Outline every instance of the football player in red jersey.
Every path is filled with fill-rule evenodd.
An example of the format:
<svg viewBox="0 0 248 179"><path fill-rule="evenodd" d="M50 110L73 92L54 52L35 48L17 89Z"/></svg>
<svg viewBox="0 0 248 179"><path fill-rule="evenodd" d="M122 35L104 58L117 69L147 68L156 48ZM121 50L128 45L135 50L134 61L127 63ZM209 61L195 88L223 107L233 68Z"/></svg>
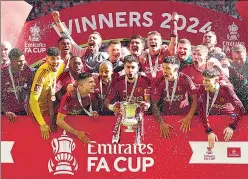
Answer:
<svg viewBox="0 0 248 179"><path fill-rule="evenodd" d="M125 75L120 76L112 85L110 89L109 93L105 101L105 106L116 113L117 112L117 108L115 104L115 102L124 102L122 101L138 103L146 110L150 107L150 96L151 84L149 79L141 73L138 73L139 67L138 68L139 61L133 56L126 56L128 57L124 59L124 63Z"/></svg>
<svg viewBox="0 0 248 179"><path fill-rule="evenodd" d="M204 85L200 87L197 94L198 104L198 112L203 122L206 132L208 136L209 147L212 148L214 147L215 140L218 140L212 129L208 120L208 115L230 115L235 114L236 117L232 123L224 129L224 140L229 141L232 137L234 131L239 121L244 114L245 110L241 102L233 90L229 85L223 85L219 83L220 79L220 72L216 69L206 69L202 72L203 80Z"/></svg>
<svg viewBox="0 0 248 179"><path fill-rule="evenodd" d="M173 56L169 56L164 59L163 66L163 76L159 78L155 85L155 89L153 89L152 101L153 103L153 113L160 125L161 133L162 137L171 138L170 128L173 128L168 124L164 123L162 118L160 115L158 103L161 101L163 107L162 112L163 115L185 115L187 116L180 121L182 122L181 129L185 132L190 131L190 124L196 110L196 103L195 86L191 79L186 75L177 71L179 70L180 62L177 58ZM179 106L184 99L184 97L187 92L189 93L193 100L191 106L186 106L182 108Z"/></svg>
<svg viewBox="0 0 248 179"><path fill-rule="evenodd" d="M98 111L97 113L98 107L97 105L98 103L94 93L95 82L91 73L80 73L77 79L77 95L75 96L71 96L66 93L63 97L58 111L57 120L57 125L67 131L75 135L81 140L85 143L90 143L90 141L88 137L86 132L77 130L72 127L66 123L64 119L68 115L84 115L93 116L95 119L98 115Z"/></svg>
<svg viewBox="0 0 248 179"><path fill-rule="evenodd" d="M140 56L140 63L142 70L148 77L153 84L159 77L163 76L162 67L163 59L168 56L174 55L176 50L177 37L177 33L176 26L177 28L178 14L173 12L172 16L172 20L171 31L172 31L171 35L171 39L170 43L168 47L162 45L162 37L160 33L156 31L152 31L148 33L147 38L147 44L149 48L149 49L143 52Z"/></svg>

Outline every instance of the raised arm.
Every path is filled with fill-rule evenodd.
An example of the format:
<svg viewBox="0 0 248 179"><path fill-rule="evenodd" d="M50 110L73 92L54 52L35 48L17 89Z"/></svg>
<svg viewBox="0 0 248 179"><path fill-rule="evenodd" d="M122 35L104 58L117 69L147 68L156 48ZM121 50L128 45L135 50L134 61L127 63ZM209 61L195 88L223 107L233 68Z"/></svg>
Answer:
<svg viewBox="0 0 248 179"><path fill-rule="evenodd" d="M68 30L63 24L60 19L60 15L58 11L53 11L52 14L53 18L58 29L61 35L62 34L70 38L72 44L76 44L75 42L70 35L70 32L69 34Z"/></svg>
<svg viewBox="0 0 248 179"><path fill-rule="evenodd" d="M63 24L60 19L60 16L58 11L53 11L52 14L53 18L55 22L56 26L58 29L61 35L66 36L70 38L72 45L71 52L73 55L81 57L84 56L86 49L79 46L78 46L71 36L68 30Z"/></svg>
<svg viewBox="0 0 248 179"><path fill-rule="evenodd" d="M173 12L172 16L171 31L171 37L168 49L170 53L172 56L176 54L176 48L178 39L177 28L177 24L179 16L178 15L176 12Z"/></svg>

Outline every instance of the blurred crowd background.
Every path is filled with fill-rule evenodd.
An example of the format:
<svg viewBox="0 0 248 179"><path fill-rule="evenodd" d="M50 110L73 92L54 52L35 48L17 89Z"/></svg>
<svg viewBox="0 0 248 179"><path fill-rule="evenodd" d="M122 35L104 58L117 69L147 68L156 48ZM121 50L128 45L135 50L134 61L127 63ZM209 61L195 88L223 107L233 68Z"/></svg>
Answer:
<svg viewBox="0 0 248 179"><path fill-rule="evenodd" d="M62 0L58 1L38 0L24 0L33 6L33 8L28 17L27 21L30 21L40 17L43 16L47 15L56 10L57 11L67 8L75 6L92 2L96 2L105 1L103 0L76 0L66 1ZM237 11L235 6L238 1L239 0L216 0L218 1L211 0L207 1L203 0L171 0L173 1L182 2L186 3L193 4L203 7L218 11L229 15L234 17L235 18L240 18L240 16L238 12Z"/></svg>

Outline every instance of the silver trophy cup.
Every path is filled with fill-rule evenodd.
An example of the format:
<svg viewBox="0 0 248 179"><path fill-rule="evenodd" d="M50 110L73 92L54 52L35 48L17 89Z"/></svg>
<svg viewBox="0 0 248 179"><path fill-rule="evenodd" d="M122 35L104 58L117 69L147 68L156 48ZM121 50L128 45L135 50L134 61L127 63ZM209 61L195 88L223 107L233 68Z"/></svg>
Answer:
<svg viewBox="0 0 248 179"><path fill-rule="evenodd" d="M127 132L134 132L133 127L137 126L138 120L136 118L136 111L139 106L139 105L135 103L125 102L123 103L122 104L123 109L122 122L121 120L122 124L123 125L127 127L128 128L123 131Z"/></svg>

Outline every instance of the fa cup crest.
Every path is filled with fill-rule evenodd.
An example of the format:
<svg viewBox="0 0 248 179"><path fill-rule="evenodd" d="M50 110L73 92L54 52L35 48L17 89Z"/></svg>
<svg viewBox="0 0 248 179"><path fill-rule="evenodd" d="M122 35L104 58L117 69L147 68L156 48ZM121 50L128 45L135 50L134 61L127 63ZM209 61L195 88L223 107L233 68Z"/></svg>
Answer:
<svg viewBox="0 0 248 179"><path fill-rule="evenodd" d="M49 160L48 165L48 169L51 174L53 172L54 175L63 174L67 174L74 175L74 171L77 171L78 167L78 164L75 158L75 157L72 156L72 152L75 148L76 146L72 139L67 136L69 135L66 135L66 131L65 130L61 136L61 137L53 139L51 143L53 149L54 157Z"/></svg>
<svg viewBox="0 0 248 179"><path fill-rule="evenodd" d="M238 33L238 27L233 21L233 24L229 26L228 25L229 34L227 34L228 41L229 40L237 41L240 35Z"/></svg>
<svg viewBox="0 0 248 179"><path fill-rule="evenodd" d="M39 42L41 38L39 34L40 32L40 28L35 24L36 25L30 28L31 35L29 36L29 40L33 42Z"/></svg>

